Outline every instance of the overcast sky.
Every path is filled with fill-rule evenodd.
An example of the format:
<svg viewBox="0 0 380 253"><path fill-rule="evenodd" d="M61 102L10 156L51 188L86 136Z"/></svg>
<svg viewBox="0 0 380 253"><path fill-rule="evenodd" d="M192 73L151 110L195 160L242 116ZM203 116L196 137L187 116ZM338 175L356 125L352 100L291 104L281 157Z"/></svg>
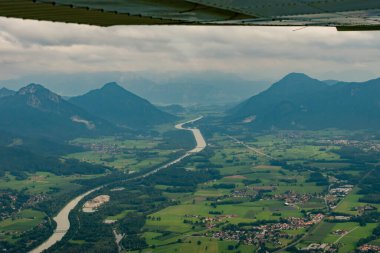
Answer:
<svg viewBox="0 0 380 253"><path fill-rule="evenodd" d="M137 26L122 26L107 28L91 26L0 18L0 79L10 79L32 74L51 72L63 72L68 73L110 71L137 71L162 73L174 71L189 72L207 70L214 70L234 73L253 80L258 79L275 80L290 72L303 72L320 79L353 80L357 81L380 77L380 32L338 32L333 28L309 28L293 31L295 28L243 27Z"/></svg>

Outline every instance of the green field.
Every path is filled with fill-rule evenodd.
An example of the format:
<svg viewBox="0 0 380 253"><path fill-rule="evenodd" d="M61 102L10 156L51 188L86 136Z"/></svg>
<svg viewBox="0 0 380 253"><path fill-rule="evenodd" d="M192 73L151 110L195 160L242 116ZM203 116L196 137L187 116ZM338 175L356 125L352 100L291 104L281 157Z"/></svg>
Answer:
<svg viewBox="0 0 380 253"><path fill-rule="evenodd" d="M53 189L58 188L62 192L67 192L75 190L80 188L80 185L73 183L72 181L80 179L91 179L97 177L104 176L102 175L81 175L59 176L55 175L51 173L45 172L38 172L33 174L29 174L28 178L24 180L16 180L14 176L8 174L4 177L0 177L0 189L11 189L20 191L21 190L26 190L29 194L47 193Z"/></svg>
<svg viewBox="0 0 380 253"><path fill-rule="evenodd" d="M242 253L250 253L254 252L255 248L254 246L246 245L242 245L233 251L229 250L227 246L236 246L238 242L230 241L221 241L213 239L198 237L194 237L190 236L185 238L182 243L178 243L160 246L155 246L153 250L152 248L143 250L144 253L154 252L163 253L179 252L180 253L198 253L217 252L224 253L230 252L234 252L239 251Z"/></svg>
<svg viewBox="0 0 380 253"><path fill-rule="evenodd" d="M46 215L42 212L30 209L25 209L13 217L7 219L0 222L0 240L6 240L10 242L15 241L13 235L18 234L31 229L40 224Z"/></svg>
<svg viewBox="0 0 380 253"><path fill-rule="evenodd" d="M305 238L300 246L306 246L311 243L339 243L339 252L342 253L353 252L359 239L367 237L371 235L373 230L377 225L376 223L368 224L365 226L361 226L357 223L353 222L337 223L332 223L324 222L317 227L309 236ZM347 231L347 235L334 235L333 232L338 230L342 230Z"/></svg>

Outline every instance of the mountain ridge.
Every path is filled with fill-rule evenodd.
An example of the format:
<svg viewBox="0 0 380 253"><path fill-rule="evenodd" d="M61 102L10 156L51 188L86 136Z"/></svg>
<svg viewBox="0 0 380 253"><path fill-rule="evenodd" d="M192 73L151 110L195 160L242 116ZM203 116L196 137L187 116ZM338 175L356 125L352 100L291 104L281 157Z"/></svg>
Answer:
<svg viewBox="0 0 380 253"><path fill-rule="evenodd" d="M158 124L169 122L174 120L176 117L160 110L149 102L149 101L138 96L122 87L115 82L111 82L98 89L92 90L80 96L74 97L69 99L69 102L83 108L87 111L114 124L134 128L144 128Z"/></svg>
<svg viewBox="0 0 380 253"><path fill-rule="evenodd" d="M227 112L228 116L224 119L228 122L244 123L258 129L269 129L273 128L286 129L305 129L338 128L360 129L365 128L374 128L378 129L380 125L380 102L378 94L380 94L380 78L367 81L368 82L355 82L351 83L341 82L331 85L305 75L291 73L282 79L274 84L267 90L257 95L250 98Z"/></svg>
<svg viewBox="0 0 380 253"><path fill-rule="evenodd" d="M8 96L13 95L17 92L12 90L11 90L4 87L0 89L0 98Z"/></svg>
<svg viewBox="0 0 380 253"><path fill-rule="evenodd" d="M3 120L0 123L0 129L6 131L18 134L29 134L33 136L44 136L50 138L69 138L81 135L86 135L110 131L111 132L116 130L111 124L104 120L96 117L76 106L66 101L56 94L47 89L41 85L32 83L22 88L13 95L4 97L0 99L0 116Z"/></svg>

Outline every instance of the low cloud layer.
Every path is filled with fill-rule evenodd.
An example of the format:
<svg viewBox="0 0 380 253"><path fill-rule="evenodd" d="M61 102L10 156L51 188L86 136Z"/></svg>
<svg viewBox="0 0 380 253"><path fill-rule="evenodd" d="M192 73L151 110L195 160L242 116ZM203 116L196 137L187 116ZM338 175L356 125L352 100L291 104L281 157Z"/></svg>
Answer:
<svg viewBox="0 0 380 253"><path fill-rule="evenodd" d="M296 31L290 27L281 28L275 27L231 27L157 26L122 26L106 28L91 26L0 18L0 79L10 79L31 74L54 72L72 73L85 72L130 71L163 73L172 71L186 72L212 70L235 73L249 79L258 79L275 80L290 72L304 72L321 79L364 80L380 76L380 32L338 32L333 28L307 28Z"/></svg>

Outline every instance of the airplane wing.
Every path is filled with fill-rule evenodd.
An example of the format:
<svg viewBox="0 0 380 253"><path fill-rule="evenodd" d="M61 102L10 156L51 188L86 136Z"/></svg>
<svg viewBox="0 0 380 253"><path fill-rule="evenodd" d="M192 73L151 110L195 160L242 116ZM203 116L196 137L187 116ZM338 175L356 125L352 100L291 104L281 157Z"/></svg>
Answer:
<svg viewBox="0 0 380 253"><path fill-rule="evenodd" d="M0 0L0 16L18 18L95 25L100 26L127 25L235 25L258 26L323 26L336 27L341 31L364 30L380 30L380 0L107 0Z"/></svg>

